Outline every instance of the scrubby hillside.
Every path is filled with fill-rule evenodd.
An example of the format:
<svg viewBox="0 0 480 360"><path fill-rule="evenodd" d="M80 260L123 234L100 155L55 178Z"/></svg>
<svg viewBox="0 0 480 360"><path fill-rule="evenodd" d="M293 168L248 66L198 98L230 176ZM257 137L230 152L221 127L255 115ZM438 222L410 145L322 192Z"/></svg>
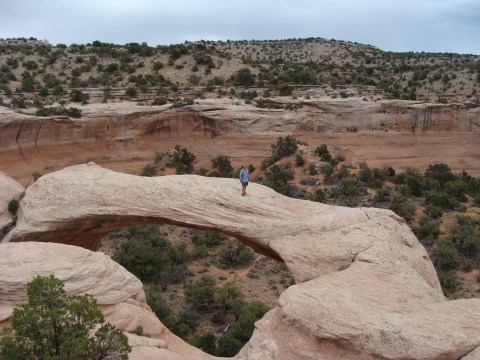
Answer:
<svg viewBox="0 0 480 360"><path fill-rule="evenodd" d="M171 101L185 92L194 97L215 89L226 95L225 87L240 86L258 86L267 91L266 96L273 91L286 95L291 94L294 87L313 85L324 88L327 95L345 97L357 95L375 98L390 98L446 102L460 102L469 107L478 106L478 93L480 89L480 56L445 53L400 53L386 52L371 46L341 41L316 38L275 41L235 41L217 42L207 41L152 47L145 43L133 43L118 45L94 41L88 44L52 45L32 38L0 40L0 93L4 93L3 102L21 106L25 105L20 96L25 93L35 107L41 107L62 99L81 102L91 99L107 101L112 97L145 98L165 97ZM88 95L82 95L77 91L71 91L80 89Z"/></svg>

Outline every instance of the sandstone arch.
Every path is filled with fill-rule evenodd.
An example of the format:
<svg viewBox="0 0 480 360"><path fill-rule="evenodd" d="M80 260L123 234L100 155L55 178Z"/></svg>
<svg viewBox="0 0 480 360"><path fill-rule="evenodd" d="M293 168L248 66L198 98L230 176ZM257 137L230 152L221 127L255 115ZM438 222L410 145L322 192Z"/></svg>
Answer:
<svg viewBox="0 0 480 360"><path fill-rule="evenodd" d="M92 164L71 167L43 177L27 190L22 202L17 226L4 241L45 241L62 242L94 248L102 234L120 226L136 223L166 222L185 226L219 230L235 236L260 252L284 260L298 284L286 290L279 298L279 305L258 322L253 337L237 356L238 359L371 359L375 358L396 359L456 359L477 353L480 345L480 299L447 301L442 294L434 268L424 249L404 222L390 211L368 208L344 208L286 198L263 186L251 184L249 197L239 197L238 182L233 179L215 179L196 176L172 176L145 178L112 172ZM168 349L168 341L163 345Z"/></svg>

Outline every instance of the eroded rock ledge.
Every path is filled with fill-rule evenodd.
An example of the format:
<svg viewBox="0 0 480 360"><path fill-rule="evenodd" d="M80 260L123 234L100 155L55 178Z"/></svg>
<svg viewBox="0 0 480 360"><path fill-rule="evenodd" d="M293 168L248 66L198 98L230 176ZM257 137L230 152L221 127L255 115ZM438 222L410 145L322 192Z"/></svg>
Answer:
<svg viewBox="0 0 480 360"><path fill-rule="evenodd" d="M22 201L17 226L3 242L34 241L67 243L94 249L103 234L121 226L142 223L168 223L203 229L216 229L236 237L258 251L284 261L295 278L296 284L285 291L279 298L279 305L258 322L253 337L236 358L241 359L457 359L474 354L480 343L480 299L447 301L442 294L434 268L424 249L404 222L390 211L370 208L345 208L287 198L266 187L251 183L248 197L241 197L238 180L187 176L170 176L146 178L112 172L91 163L72 167L44 176L28 189ZM186 359L199 359L176 343L169 346L171 335L166 328L158 337L164 348ZM144 346L137 348L136 358L141 358L158 346ZM0 258L9 247L20 244L1 244ZM22 272L23 264L14 262L16 274ZM90 292L87 286L82 291Z"/></svg>

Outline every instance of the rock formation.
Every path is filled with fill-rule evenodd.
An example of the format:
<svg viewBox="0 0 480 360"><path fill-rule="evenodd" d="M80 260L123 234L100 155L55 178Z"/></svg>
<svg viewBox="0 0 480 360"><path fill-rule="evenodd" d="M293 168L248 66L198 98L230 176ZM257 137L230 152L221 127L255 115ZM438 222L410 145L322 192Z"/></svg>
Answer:
<svg viewBox="0 0 480 360"><path fill-rule="evenodd" d="M90 251L79 247L48 243L26 242L0 244L0 330L6 325L14 308L26 302L26 284L36 276L53 274L65 283L65 290L71 294L89 293L94 296L107 321L126 332L132 347L131 359L211 359L212 357L187 344L171 333L156 317L146 303L143 287L139 280L103 253ZM135 335L135 328L142 326L143 336Z"/></svg>
<svg viewBox="0 0 480 360"><path fill-rule="evenodd" d="M204 152L206 146L219 141L218 149L224 139L230 143L247 138L266 139L261 158L268 157L271 143L280 135L290 133L303 140L308 141L307 137L327 136L334 133L357 138L364 136L388 137L390 145L396 142L405 143L408 150L404 156L409 158L409 166L415 166L412 162L413 155L427 157L428 161L434 161L437 155L444 163L445 156L435 149L427 153L421 146L423 139L432 136L441 137L433 142L449 147L449 156L454 156L458 141L447 143L444 138L446 134L461 133L462 150L451 165L455 170L459 157L463 162L458 170L471 171L471 159L478 158L478 138L472 135L480 130L480 118L477 110L467 110L458 104L447 105L398 100L364 101L358 98L339 99L313 97L309 99L275 98L274 100L289 105L303 103L302 107L292 110L259 108L241 101L226 98L197 100L195 105L172 110L169 105L159 106L140 106L130 102L99 104L89 104L81 107L83 118L75 119L67 117L39 117L15 112L6 108L0 108L0 162L3 171L16 178L28 176L34 171L44 173L92 160L99 162L127 162L141 158L144 163L151 160L156 150L167 150L178 144L189 145L198 153ZM228 155L245 157L237 154L244 148L250 148L249 157L255 154L252 144L244 144ZM398 166L397 154L392 157ZM208 164L213 156L205 159ZM130 172L123 167L122 172ZM375 155L380 151L376 147ZM372 143L370 139L363 140Z"/></svg>
<svg viewBox="0 0 480 360"><path fill-rule="evenodd" d="M470 359L478 353L480 346L480 299L445 301L433 266L426 252L402 219L387 210L368 208L344 208L288 198L258 184L249 184L248 197L241 197L238 180L211 178L188 175L146 178L112 172L91 163L72 167L44 176L28 189L22 201L16 228L10 232L2 245L1 258L6 246L21 246L10 242L25 241L60 242L94 249L102 235L118 227L141 223L168 223L203 229L216 229L236 237L259 252L284 261L297 282L281 294L277 306L258 322L251 340L235 358L244 359ZM152 331L154 338L163 341L163 351L176 352L185 359L198 359L197 355L180 349L183 345L170 345L172 336L166 329L159 333ZM135 351L143 353L131 358L163 358L153 354L155 345L144 344ZM119 327L131 329L118 319L125 317L121 309L128 300L118 304L108 317L118 320ZM111 298L131 298L136 290L124 295L104 294ZM21 273L23 265L17 261L15 273ZM70 289L68 276L63 278ZM83 286L82 291L88 291L88 286Z"/></svg>
<svg viewBox="0 0 480 360"><path fill-rule="evenodd" d="M8 206L9 202L13 199L19 199L24 190L23 186L13 179L1 171L0 172L0 240L3 238L5 229L12 224L12 216L8 210Z"/></svg>

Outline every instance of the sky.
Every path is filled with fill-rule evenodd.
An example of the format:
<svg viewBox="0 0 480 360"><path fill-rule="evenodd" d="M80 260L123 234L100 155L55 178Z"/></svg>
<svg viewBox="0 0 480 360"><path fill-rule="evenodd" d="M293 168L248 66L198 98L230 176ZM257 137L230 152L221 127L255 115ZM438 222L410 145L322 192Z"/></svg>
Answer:
<svg viewBox="0 0 480 360"><path fill-rule="evenodd" d="M0 0L0 38L32 37L42 40L47 40L52 44L85 44L97 41L119 44L146 42L151 46L183 43L187 41L210 40L271 40L315 37L348 41L372 45L386 51L449 52L480 55L480 0L167 0Z"/></svg>

